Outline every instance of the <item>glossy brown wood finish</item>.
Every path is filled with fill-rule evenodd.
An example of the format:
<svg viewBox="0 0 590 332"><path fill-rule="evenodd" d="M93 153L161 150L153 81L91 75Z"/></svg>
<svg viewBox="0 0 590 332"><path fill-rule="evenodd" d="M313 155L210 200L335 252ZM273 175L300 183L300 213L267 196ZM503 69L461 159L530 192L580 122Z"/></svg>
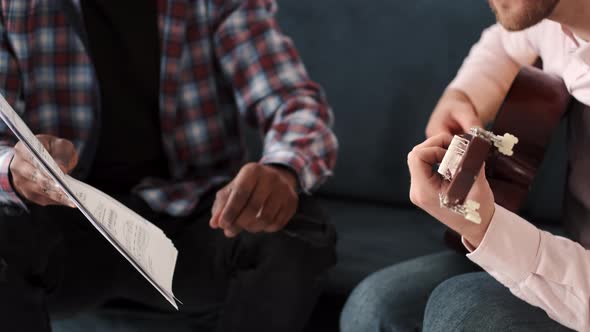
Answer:
<svg viewBox="0 0 590 332"><path fill-rule="evenodd" d="M523 67L512 84L510 89L494 121L491 131L497 135L503 135L509 133L517 137L519 141L514 148L514 156L504 156L494 149L486 161L486 175L498 204L514 212L518 212L524 203L552 136L558 126L570 103L571 97L563 82L559 77L545 73L541 70L533 67Z"/></svg>

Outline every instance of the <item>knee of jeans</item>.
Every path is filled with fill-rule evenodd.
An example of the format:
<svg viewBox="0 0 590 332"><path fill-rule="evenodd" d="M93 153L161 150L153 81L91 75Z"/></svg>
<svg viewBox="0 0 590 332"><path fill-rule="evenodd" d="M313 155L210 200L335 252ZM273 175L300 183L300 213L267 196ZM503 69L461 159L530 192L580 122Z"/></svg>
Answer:
<svg viewBox="0 0 590 332"><path fill-rule="evenodd" d="M470 331L475 330L485 332L495 330L499 325L493 322L498 316L491 315L494 307L488 300L490 297L491 283L496 283L490 276L483 272L479 273L471 273L454 277L440 284L432 293L427 304L424 317L424 331L432 332L441 331Z"/></svg>
<svg viewBox="0 0 590 332"><path fill-rule="evenodd" d="M396 290L396 287L403 287L403 285L392 280L392 274L389 268L375 273L363 280L353 291L346 302L340 317L340 327L342 332L384 331L392 331L397 330L395 327L397 308L403 304L403 299L395 295L401 293Z"/></svg>

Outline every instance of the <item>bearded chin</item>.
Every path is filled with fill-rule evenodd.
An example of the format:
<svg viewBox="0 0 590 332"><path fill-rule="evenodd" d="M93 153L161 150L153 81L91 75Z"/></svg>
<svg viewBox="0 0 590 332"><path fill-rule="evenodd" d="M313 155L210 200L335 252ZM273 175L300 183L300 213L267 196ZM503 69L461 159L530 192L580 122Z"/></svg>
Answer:
<svg viewBox="0 0 590 332"><path fill-rule="evenodd" d="M509 14L502 13L502 11L496 8L493 3L493 0L487 0L490 6L495 15L498 22L508 31L520 31L531 27L539 23L550 16L553 12L560 0L539 0L535 3L525 7L521 10L517 12Z"/></svg>

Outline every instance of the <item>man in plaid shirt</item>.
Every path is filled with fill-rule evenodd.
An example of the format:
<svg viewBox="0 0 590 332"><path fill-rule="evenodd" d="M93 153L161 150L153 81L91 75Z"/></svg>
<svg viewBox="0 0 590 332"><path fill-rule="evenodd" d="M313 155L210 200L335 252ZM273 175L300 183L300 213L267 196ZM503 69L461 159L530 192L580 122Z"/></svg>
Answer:
<svg viewBox="0 0 590 332"><path fill-rule="evenodd" d="M185 303L180 309L197 318L199 330L240 331L297 331L303 328L317 298L322 274L334 263L334 231L308 194L332 174L338 145L331 129L332 114L320 87L309 79L291 41L282 34L274 18L277 4L272 0L129 0L115 2L103 0L1 0L0 5L0 90L66 172L103 190L163 229L179 250L174 285L175 294ZM135 302L158 311L170 310L166 302L91 227L41 170L37 169L26 151L5 126L0 126L0 315L3 331L49 331L48 314L70 314L95 308L112 300ZM264 137L264 151L260 162L246 164L240 117L259 128Z"/></svg>

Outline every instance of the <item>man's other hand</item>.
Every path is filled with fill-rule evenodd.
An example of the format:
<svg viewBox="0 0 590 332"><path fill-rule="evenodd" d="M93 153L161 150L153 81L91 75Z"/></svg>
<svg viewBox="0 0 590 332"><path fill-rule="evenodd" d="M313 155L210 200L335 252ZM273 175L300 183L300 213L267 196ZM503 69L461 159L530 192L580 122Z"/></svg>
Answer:
<svg viewBox="0 0 590 332"><path fill-rule="evenodd" d="M266 165L255 163L249 163L242 168L234 180L218 192L212 210L212 217L209 224L213 228L222 228L226 237L235 237L243 230L251 233L266 232L270 233L279 231L285 227L294 215L298 206L297 179L294 173L287 169L279 166Z"/></svg>
<svg viewBox="0 0 590 332"><path fill-rule="evenodd" d="M441 97L430 118L426 128L426 135L428 138L440 134L449 134L453 135L468 132L473 126L482 127L482 123L478 116L475 108L468 96L459 90L449 89Z"/></svg>
<svg viewBox="0 0 590 332"><path fill-rule="evenodd" d="M43 170L36 166L35 160L33 156L27 149L22 142L18 142L15 146L15 153L9 167L9 171L11 175L13 188L20 196L31 202L42 206L53 205L63 205L71 207L76 207L51 178ZM50 155L53 157L64 173L69 173L74 169L78 161L78 155L72 142L68 140L48 135L36 135Z"/></svg>

